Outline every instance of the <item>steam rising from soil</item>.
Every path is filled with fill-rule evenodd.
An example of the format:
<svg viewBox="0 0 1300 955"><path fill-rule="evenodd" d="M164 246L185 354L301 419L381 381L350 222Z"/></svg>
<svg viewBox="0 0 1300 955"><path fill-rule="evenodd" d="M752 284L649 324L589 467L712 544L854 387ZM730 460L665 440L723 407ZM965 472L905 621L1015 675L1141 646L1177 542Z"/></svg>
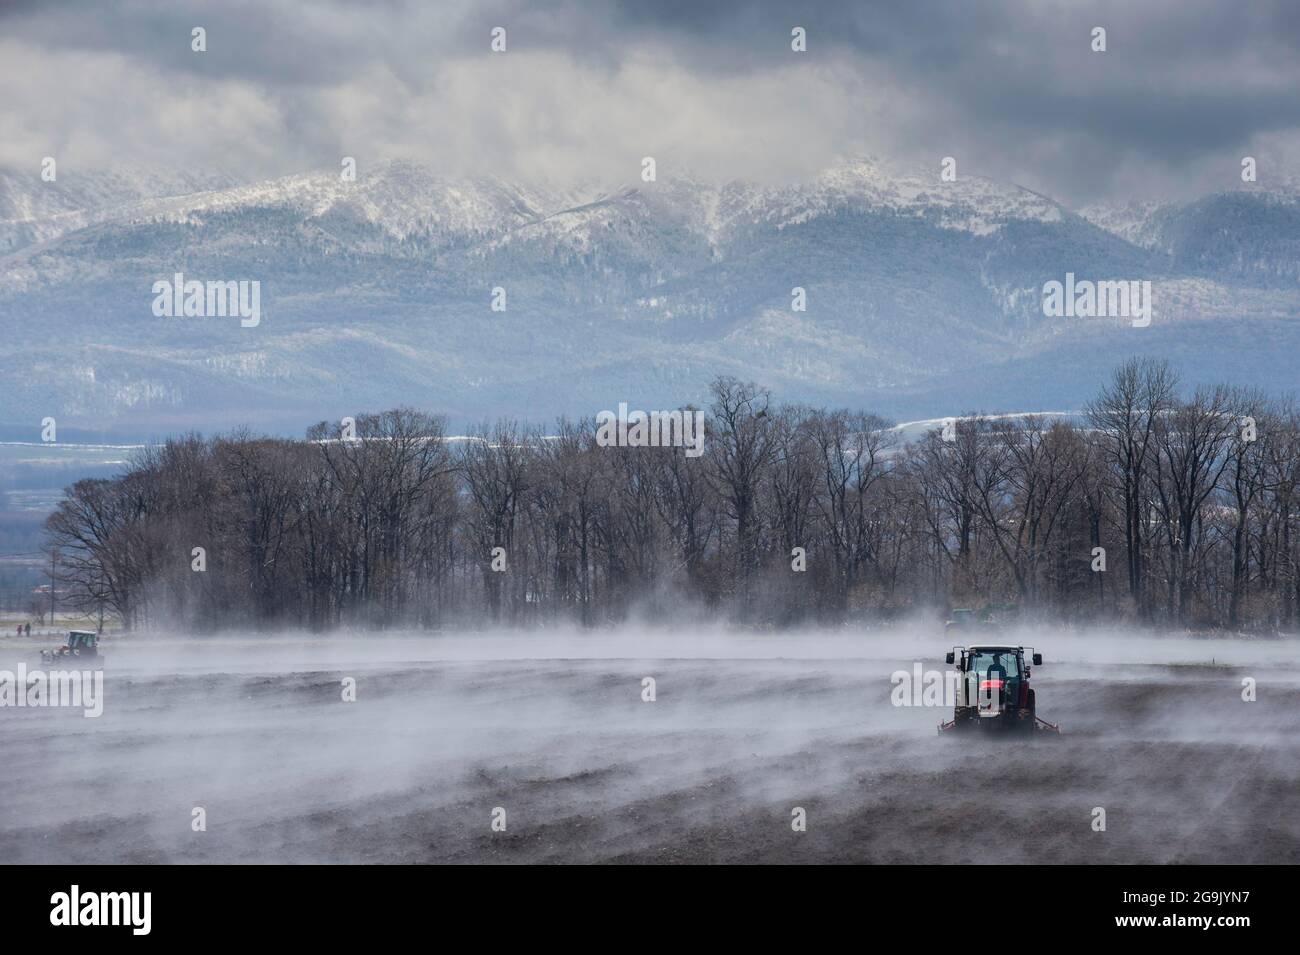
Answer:
<svg viewBox="0 0 1300 955"><path fill-rule="evenodd" d="M433 637L360 635L106 640L104 714L87 720L75 709L0 709L0 858L7 862L503 862L572 861L1300 863L1300 648L1296 642L1027 631L1005 635L1045 654L1033 677L1040 715L1062 726L1063 736L1022 739L937 737L936 725L950 710L890 705L893 671L943 668L948 643L932 626L863 633L740 634L723 629L508 632ZM0 667L36 666L36 641L0 642ZM791 809L806 809L807 832L791 831ZM1257 680L1257 702L1242 702L1244 677ZM207 831L191 831L193 808L206 810ZM1106 809L1106 832L1093 831L1093 807ZM356 702L343 702L342 680L356 679ZM506 809L506 831L490 829L495 807ZM655 678L656 701L642 702L644 677Z"/></svg>

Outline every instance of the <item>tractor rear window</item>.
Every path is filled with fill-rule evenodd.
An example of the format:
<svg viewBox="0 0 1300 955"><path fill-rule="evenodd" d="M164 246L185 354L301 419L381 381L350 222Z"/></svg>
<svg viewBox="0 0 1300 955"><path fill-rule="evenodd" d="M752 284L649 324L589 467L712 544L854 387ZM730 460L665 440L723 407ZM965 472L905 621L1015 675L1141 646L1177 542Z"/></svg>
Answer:
<svg viewBox="0 0 1300 955"><path fill-rule="evenodd" d="M1003 679L1012 679L1020 677L1018 652L1010 651L979 651L970 653L969 664L969 670L979 675L983 678L987 678L991 670L996 677L1000 672Z"/></svg>

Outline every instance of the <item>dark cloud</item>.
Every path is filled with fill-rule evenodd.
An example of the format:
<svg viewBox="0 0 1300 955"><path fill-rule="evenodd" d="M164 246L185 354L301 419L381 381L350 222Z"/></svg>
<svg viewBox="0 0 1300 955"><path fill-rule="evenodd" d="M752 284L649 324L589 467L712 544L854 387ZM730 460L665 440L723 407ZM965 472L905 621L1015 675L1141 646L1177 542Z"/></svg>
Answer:
<svg viewBox="0 0 1300 955"><path fill-rule="evenodd" d="M803 5L777 2L498 0L439 3L85 2L9 4L0 20L0 81L22 93L7 108L16 120L0 161L21 163L32 151L81 149L87 162L145 159L196 163L238 134L241 113L247 113L247 161L256 172L291 171L338 151L415 154L440 163L514 174L539 167L548 175L605 173L652 147L674 150L680 161L720 174L783 176L862 150L917 163L955 154L964 170L1024 184L1072 201L1230 187L1242 154L1259 154L1265 171L1295 173L1300 134L1300 5L1288 0L1242 4L1189 0L1095 3L824 0ZM488 52L489 30L507 27L511 52L496 59ZM207 29L209 53L193 54L188 41L194 25ZM808 30L808 53L790 52L790 29ZM1106 28L1108 52L1090 51L1090 30Z"/></svg>

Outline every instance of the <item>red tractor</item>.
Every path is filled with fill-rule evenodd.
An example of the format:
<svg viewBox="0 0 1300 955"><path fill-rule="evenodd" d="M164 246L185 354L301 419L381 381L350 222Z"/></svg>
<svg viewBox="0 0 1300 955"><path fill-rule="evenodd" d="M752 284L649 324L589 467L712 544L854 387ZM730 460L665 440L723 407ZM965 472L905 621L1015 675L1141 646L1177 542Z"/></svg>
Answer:
<svg viewBox="0 0 1300 955"><path fill-rule="evenodd" d="M99 635L94 631L72 630L68 632L66 645L41 650L41 659L43 664L62 663L66 664L72 662L93 667L102 665L103 657L99 649Z"/></svg>
<svg viewBox="0 0 1300 955"><path fill-rule="evenodd" d="M1038 730L1059 733L1059 726L1037 717L1035 691L1030 687L1030 668L1024 647L998 644L983 644L978 646L956 647L946 655L946 662L957 666L959 677L956 683L954 718L939 725L939 731L1005 731L1031 734ZM1042 656L1030 648L1032 666L1042 665Z"/></svg>

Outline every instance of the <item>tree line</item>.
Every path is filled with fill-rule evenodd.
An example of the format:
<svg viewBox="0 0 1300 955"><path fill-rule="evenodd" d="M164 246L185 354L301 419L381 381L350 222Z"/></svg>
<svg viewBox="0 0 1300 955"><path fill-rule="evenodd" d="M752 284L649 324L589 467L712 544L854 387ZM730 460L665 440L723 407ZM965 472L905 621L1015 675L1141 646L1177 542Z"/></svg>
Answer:
<svg viewBox="0 0 1300 955"><path fill-rule="evenodd" d="M1135 359L1116 369L1086 408L1076 415L964 416L908 439L875 414L776 403L766 389L728 377L711 383L703 456L689 458L681 448L606 446L591 419L538 428L504 420L452 438L442 417L402 408L355 418L355 431L321 422L298 441L240 432L206 438L192 433L149 448L120 476L75 482L45 525L64 599L89 612L108 610L128 628L435 628L479 623L603 625L639 613L663 619L689 608L761 627L885 619L918 609L1012 603L1037 616L1066 620L1129 620L1154 625L1270 630L1295 628L1300 605L1297 485L1300 480L1300 417L1294 402L1223 384L1185 390L1163 362Z"/></svg>

